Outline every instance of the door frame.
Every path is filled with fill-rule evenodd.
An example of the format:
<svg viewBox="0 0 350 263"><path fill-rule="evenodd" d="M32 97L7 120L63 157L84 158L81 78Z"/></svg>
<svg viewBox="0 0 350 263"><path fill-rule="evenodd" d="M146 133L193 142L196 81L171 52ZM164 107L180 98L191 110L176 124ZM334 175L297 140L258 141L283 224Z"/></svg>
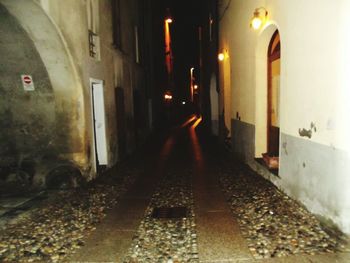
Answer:
<svg viewBox="0 0 350 263"><path fill-rule="evenodd" d="M272 117L271 119L272 109L272 63L277 60L280 59L280 55L281 51L280 50L275 53L271 54L272 50L272 45L277 35L279 35L279 30L277 29L273 34L270 40L268 48L267 61L268 74L267 77L268 81L267 88L268 86L267 97L268 95L267 102L267 153L269 154L271 150L270 144L271 136L271 126ZM279 142L280 140L278 135L278 137L278 153L279 151ZM280 100L280 97L276 99ZM280 39L279 41L279 46L280 44Z"/></svg>
<svg viewBox="0 0 350 263"><path fill-rule="evenodd" d="M104 166L108 166L108 150L106 151L107 159L107 164L105 165L100 165L98 164L97 147L97 143L95 127L95 117L94 119L95 114L94 110L95 106L94 100L93 85L96 84L101 84L104 88L104 81L99 79L91 78L89 80L90 85L89 86L90 97L91 113L91 119L92 145L91 149L92 153L93 167L95 173L98 173ZM108 139L107 135L105 135L106 141L106 145L108 145ZM104 113L105 111L105 103L104 105ZM105 120L105 124L106 126L106 122Z"/></svg>

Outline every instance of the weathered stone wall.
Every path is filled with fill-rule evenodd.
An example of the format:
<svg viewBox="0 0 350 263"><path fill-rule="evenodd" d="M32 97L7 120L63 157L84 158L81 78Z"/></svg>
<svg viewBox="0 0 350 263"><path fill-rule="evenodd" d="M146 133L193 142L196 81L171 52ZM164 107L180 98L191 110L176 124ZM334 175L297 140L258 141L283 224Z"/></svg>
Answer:
<svg viewBox="0 0 350 263"><path fill-rule="evenodd" d="M0 178L4 179L11 171L5 171L9 167L16 168L22 165L21 161L34 162L38 158L50 155L56 155L67 148L69 144L69 140L67 140L63 131L67 130L69 123L62 121L63 116L56 114L54 92L48 74L39 54L36 49L33 42L14 17L0 4L0 29L2 41L0 41L0 55L1 59L0 66L0 121L1 125L0 134ZM35 89L34 91L25 91L22 85L21 74L30 74L33 78Z"/></svg>
<svg viewBox="0 0 350 263"><path fill-rule="evenodd" d="M150 76L146 82L145 70L150 64L145 56L146 44L144 22L149 21L149 10L143 10L137 1L121 1L120 19L121 25L121 47L116 48L113 43L112 10L111 1L105 0L66 0L59 1L47 0L0 0L1 7L0 30L2 37L0 44L0 55L1 59L0 70L0 118L1 122L0 139L0 154L4 167L16 166L24 159L34 160L30 166L36 183L44 186L46 177L66 177L61 174L70 169L76 174L82 172L86 179L94 179L97 171L96 167L92 112L92 91L91 82L96 80L103 84L108 167L115 165L120 155L119 142L125 139L128 153L133 152L138 140L143 140L149 131L148 122L148 97L147 85L150 86ZM91 1L94 7L95 30L100 40L100 56L96 58L91 57L89 51L89 6ZM122 102L124 115L120 123L117 122L116 87L123 89L124 97ZM36 91L24 91L21 85L20 74L29 74L33 76ZM136 27L139 34L140 61L136 61ZM118 126L122 122L125 128L125 138L118 138ZM141 15L146 11L145 18Z"/></svg>
<svg viewBox="0 0 350 263"><path fill-rule="evenodd" d="M91 170L88 161L90 156L86 153L84 127L85 118L81 111L84 106L81 84L75 74L75 70L59 31L41 8L34 1L9 1L3 0L1 7L1 30L4 41L0 43L0 52L2 59L0 75L2 96L1 115L4 120L1 124L2 148L3 161L1 174L5 178L17 178L24 172L30 180L25 183L41 186L47 185L46 176L63 165L69 166L76 171L82 170L87 176ZM35 91L24 91L20 78L21 74L29 74L33 76Z"/></svg>

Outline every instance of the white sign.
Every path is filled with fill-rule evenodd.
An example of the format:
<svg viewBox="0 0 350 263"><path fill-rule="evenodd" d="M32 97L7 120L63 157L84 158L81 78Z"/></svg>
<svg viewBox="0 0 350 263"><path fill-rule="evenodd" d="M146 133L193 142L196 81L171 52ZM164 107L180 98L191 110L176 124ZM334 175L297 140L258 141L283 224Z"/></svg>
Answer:
<svg viewBox="0 0 350 263"><path fill-rule="evenodd" d="M35 90L33 80L31 75L21 75L22 83L23 87L25 91L33 91Z"/></svg>

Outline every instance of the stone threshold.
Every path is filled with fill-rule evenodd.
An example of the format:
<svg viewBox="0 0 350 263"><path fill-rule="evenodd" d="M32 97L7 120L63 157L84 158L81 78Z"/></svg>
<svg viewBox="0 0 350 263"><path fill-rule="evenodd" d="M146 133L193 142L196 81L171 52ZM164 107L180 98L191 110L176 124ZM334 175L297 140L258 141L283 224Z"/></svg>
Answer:
<svg viewBox="0 0 350 263"><path fill-rule="evenodd" d="M263 158L254 158L255 162L260 166L266 169L269 173L274 175L278 177L279 177L279 169L277 168L278 169L269 168L266 164L266 163Z"/></svg>

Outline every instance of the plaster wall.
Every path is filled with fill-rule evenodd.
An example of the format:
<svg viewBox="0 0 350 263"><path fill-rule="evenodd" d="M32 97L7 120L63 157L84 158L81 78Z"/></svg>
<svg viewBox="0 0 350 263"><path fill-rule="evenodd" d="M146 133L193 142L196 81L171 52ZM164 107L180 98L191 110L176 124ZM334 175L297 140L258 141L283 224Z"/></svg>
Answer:
<svg viewBox="0 0 350 263"><path fill-rule="evenodd" d="M121 33L121 45L118 50L113 44L112 11L111 13L112 6L109 0L93 0L97 6L98 20L97 25L95 29L100 39L100 59L95 59L89 56L88 31L88 13L89 1L83 0L75 1L65 0L60 2L51 0L37 0L41 5L50 18L55 22L60 29L70 51L78 72L79 77L83 83L83 90L86 103L85 107L86 127L86 135L89 139L87 149L91 152L90 156L94 156L90 98L91 94L90 78L103 80L104 86L107 140L109 161L109 166L114 165L119 159L118 135L117 118L115 95L115 87L121 87L124 91L124 101L127 124L126 123L128 138L120 138L119 140L128 140L127 150L130 154L135 147L135 131L133 106L133 90L137 88L137 80L144 69L136 63L135 54L135 26L139 26L139 7L137 1L120 1L120 11L119 9Z"/></svg>
<svg viewBox="0 0 350 263"><path fill-rule="evenodd" d="M237 120L233 120L232 123L232 136L231 138L232 150L241 160L246 161L250 161L254 155L255 139L255 127L254 125Z"/></svg>
<svg viewBox="0 0 350 263"><path fill-rule="evenodd" d="M332 220L345 232L350 233L349 212L350 195L347 190L350 186L348 162L350 150L349 143L349 121L345 114L349 111L349 76L350 66L348 29L350 25L344 10L349 10L350 2L343 0L334 2L330 0L292 1L246 1L232 0L225 13L221 20L220 39L221 47L228 47L231 70L232 115L238 112L242 121L255 126L255 157L266 151L266 145L267 77L266 57L269 40L275 30L279 30L281 38L280 114L281 137L280 142L280 179L272 178L273 182L290 195L303 203L313 212ZM267 24L258 32L250 29L249 22L255 8L264 6L269 12ZM311 138L299 135L303 129L311 132ZM224 12L223 4L219 14ZM248 132L243 137L250 137ZM234 120L233 130L237 124ZM237 146L238 150L245 147Z"/></svg>
<svg viewBox="0 0 350 263"><path fill-rule="evenodd" d="M2 122L2 131L9 130L9 137L4 142L16 146L15 155L6 157L15 158L14 166L20 167L23 160L31 163L30 171L24 168L26 173L30 172L30 176L39 175L33 179L33 184L40 185L45 184L44 176L59 163L59 159L65 159L82 169L87 166L87 161L83 153L84 145L84 136L83 132L85 120L83 114L83 102L81 94L81 85L77 78L68 53L60 35L53 24L44 13L40 7L32 1L1 1L3 13L1 19L3 19L4 33L9 41L1 46L2 58L2 73L0 77L4 86L4 97L8 100L0 107L7 110L6 118L11 118L11 123ZM35 90L30 92L24 92L20 79L20 74L29 74L33 76Z"/></svg>
<svg viewBox="0 0 350 263"><path fill-rule="evenodd" d="M219 135L219 98L217 90L217 82L216 75L214 74L212 74L210 81L210 99L211 105L210 103L211 109L211 125L212 133L217 136Z"/></svg>
<svg viewBox="0 0 350 263"><path fill-rule="evenodd" d="M0 43L0 55L1 59L0 68L0 120L1 125L0 134L0 169L7 166L17 166L21 159L32 158L36 158L51 151L58 152L57 138L59 133L56 129L56 120L55 97L49 77L44 64L39 55L33 43L28 35L19 24L15 17L10 14L3 5L0 4L0 29L3 39L7 40ZM21 79L21 74L29 74L32 76L35 90L29 91L24 90ZM54 134L51 138L46 134ZM63 148L67 148L67 144Z"/></svg>
<svg viewBox="0 0 350 263"><path fill-rule="evenodd" d="M103 81L104 88L106 127L106 134L108 149L108 166L112 166L117 161L117 148L115 115L114 88L114 63L113 59L114 53L112 43L111 7L109 2L102 0L96 1L98 9L96 13L104 15L98 15L95 29L100 39L100 60L90 57L89 52L88 31L89 27L88 22L88 1L81 0L79 1L70 1L66 0L62 1L45 0L37 1L43 8L46 13L59 29L65 41L77 71L78 77L81 80L83 88L82 94L85 102L84 115L86 122L84 132L87 139L85 147L86 155L89 159L91 167L94 167L94 150L91 102L91 91L90 80L91 78Z"/></svg>
<svg viewBox="0 0 350 263"><path fill-rule="evenodd" d="M4 87L0 87L1 92L16 91L11 95L14 99L0 109L1 115L12 120L13 108L18 113L24 110L25 106L32 105L32 109L21 117L23 123L22 127L17 127L19 133L30 133L26 136L17 136L11 140L13 145L4 148L13 148L19 155L27 153L20 147L16 147L35 129L43 129L34 134L40 139L30 141L27 148L34 152L39 146L47 144L57 146L55 151L50 150L50 155L54 155L58 158L63 158L77 165L87 178L91 179L96 176L91 97L91 79L102 80L104 87L104 94L106 121L106 134L108 150L108 167L113 165L119 160L118 133L115 94L115 87L121 87L126 90L125 107L128 113L129 124L127 132L130 136L129 153L133 150L135 143L135 121L133 113L134 90L139 89L142 94L142 99L146 101L144 86L144 66L136 63L135 54L135 27L141 23L139 2L135 1L122 1L120 13L122 46L117 49L113 44L113 37L111 2L107 0L81 0L73 1L65 0L61 1L47 0L0 0L5 16L2 17L5 25L10 24L6 29L10 43L1 44L4 59L1 68L0 77ZM93 27L100 39L100 57L92 58L89 53L89 40L88 35L89 23L88 6L91 1L94 2L96 18ZM21 94L19 73L32 74L37 87L36 92ZM12 113L8 114L9 103L12 103ZM8 131L0 136L10 136ZM31 127L23 130L23 125ZM17 61L21 61L20 65L15 65ZM143 109L139 112L149 112ZM140 35L140 41L144 40ZM15 29L12 33L11 28Z"/></svg>

